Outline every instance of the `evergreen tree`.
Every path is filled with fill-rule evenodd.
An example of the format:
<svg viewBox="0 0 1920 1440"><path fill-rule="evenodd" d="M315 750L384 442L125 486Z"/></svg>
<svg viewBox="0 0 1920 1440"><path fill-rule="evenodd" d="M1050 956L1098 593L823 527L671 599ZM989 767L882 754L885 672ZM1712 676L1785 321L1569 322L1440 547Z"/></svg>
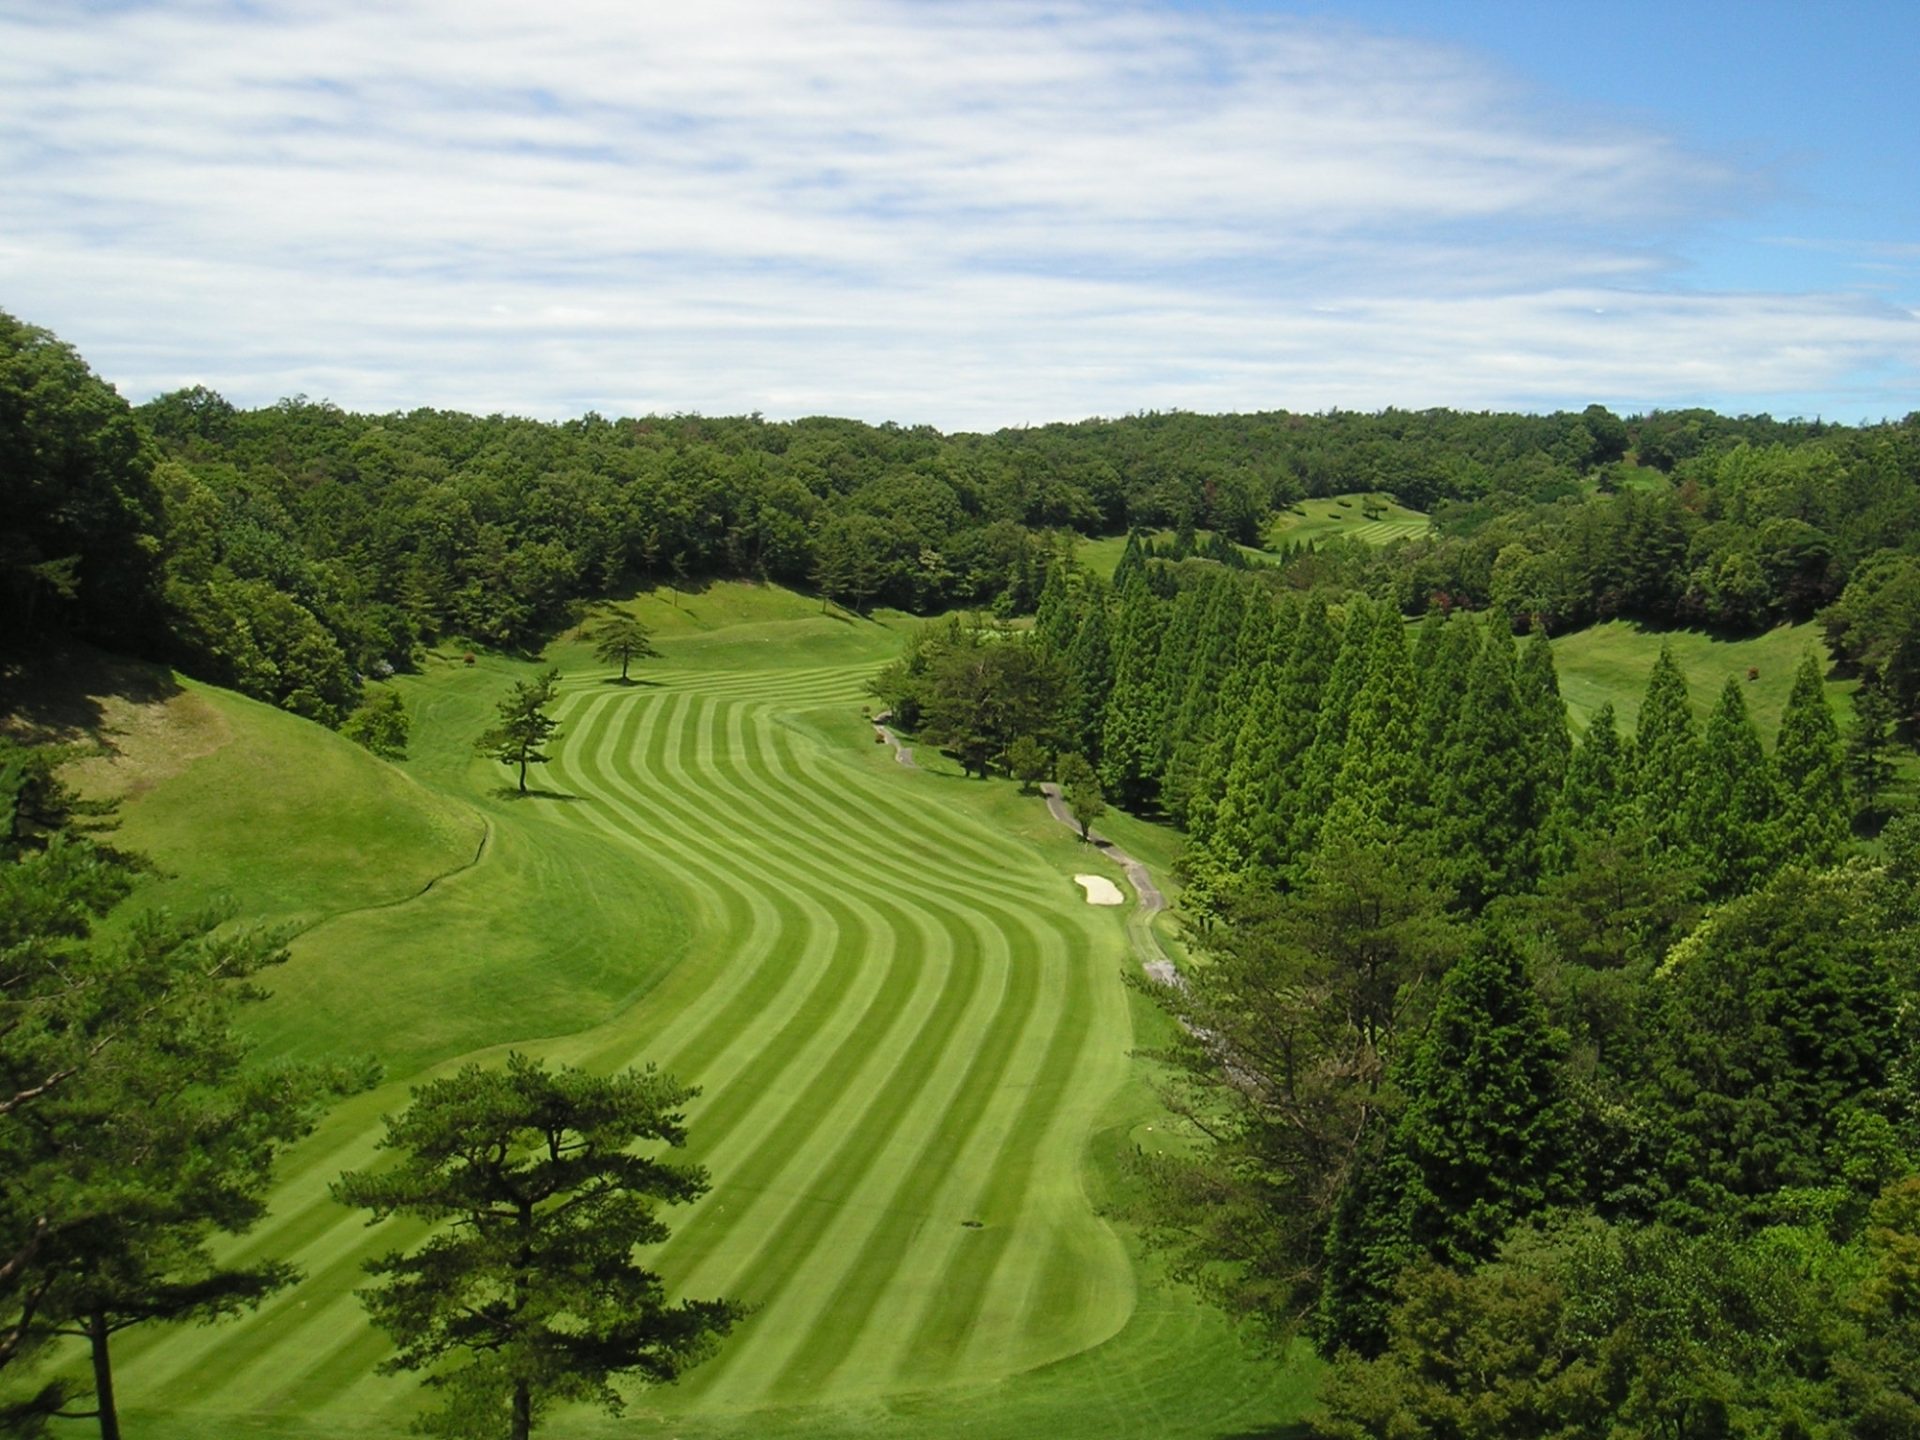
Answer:
<svg viewBox="0 0 1920 1440"><path fill-rule="evenodd" d="M1289 649L1298 612L1291 604L1276 608L1264 586L1254 585L1245 596L1240 630L1233 642L1230 659L1210 721L1211 734L1192 778L1187 799L1187 826L1190 847L1205 849L1210 843L1214 814L1224 793L1251 698L1262 672L1274 673L1273 650L1277 648L1283 658Z"/></svg>
<svg viewBox="0 0 1920 1440"><path fill-rule="evenodd" d="M1566 870L1571 864L1576 839L1611 836L1621 822L1621 811L1632 801L1630 763L1617 731L1614 708L1610 702L1596 711L1570 760L1563 785L1555 797L1541 835L1541 862L1550 874Z"/></svg>
<svg viewBox="0 0 1920 1440"><path fill-rule="evenodd" d="M1453 616L1440 626L1423 663L1416 652L1416 667L1420 690L1419 732L1422 751L1432 769L1439 769L1462 711L1470 670L1482 637L1481 627L1465 614Z"/></svg>
<svg viewBox="0 0 1920 1440"><path fill-rule="evenodd" d="M1288 822L1286 841L1292 855L1300 864L1313 853L1325 815L1333 799L1335 782L1345 760L1348 723L1361 688L1368 673L1376 617L1373 605L1362 596L1356 596L1349 604L1339 647L1318 700L1312 743L1300 760L1298 783L1291 787L1286 810L1274 818ZM1386 623L1397 624L1397 617L1386 616Z"/></svg>
<svg viewBox="0 0 1920 1440"><path fill-rule="evenodd" d="M1135 810L1151 802L1157 777L1160 748L1159 724L1165 708L1163 696L1156 687L1159 677L1158 659L1165 627L1165 608L1150 590L1143 575L1136 570L1121 593L1113 641L1113 682L1104 712L1099 771L1106 795Z"/></svg>
<svg viewBox="0 0 1920 1440"><path fill-rule="evenodd" d="M1475 913L1494 897L1527 889L1537 868L1534 840L1546 799L1530 757L1533 742L1515 681L1514 653L1510 636L1497 624L1483 640L1471 667L1461 713L1436 781L1443 869L1450 873L1462 906Z"/></svg>
<svg viewBox="0 0 1920 1440"><path fill-rule="evenodd" d="M1866 670L1853 696L1854 718L1847 737L1846 767L1854 798L1856 819L1871 832L1885 816L1884 797L1896 774L1890 757L1898 716L1897 703L1877 672Z"/></svg>
<svg viewBox="0 0 1920 1440"><path fill-rule="evenodd" d="M1113 665L1110 642L1109 599L1107 589L1096 580L1088 585L1080 618L1067 657L1069 684L1068 742L1094 763L1099 759L1104 715L1113 684Z"/></svg>
<svg viewBox="0 0 1920 1440"><path fill-rule="evenodd" d="M1124 545L1122 554L1116 565L1110 581L1113 592L1121 595L1135 576L1145 577L1147 565L1139 530L1129 530Z"/></svg>
<svg viewBox="0 0 1920 1440"><path fill-rule="evenodd" d="M1184 691L1171 727L1170 742L1162 787L1164 807L1175 825L1187 826L1195 790L1215 736L1215 720L1228 681L1235 668L1236 650L1246 612L1242 583L1229 578L1214 586L1201 616L1195 650L1184 680Z"/></svg>
<svg viewBox="0 0 1920 1440"><path fill-rule="evenodd" d="M533 680L516 682L508 696L496 704L498 723L476 740L476 750L504 764L518 766L518 790L525 794L528 765L546 762L549 758L542 748L558 730L558 722L547 712L557 697L559 671L551 668Z"/></svg>
<svg viewBox="0 0 1920 1440"><path fill-rule="evenodd" d="M608 664L618 662L621 668L619 679L624 685L629 679L630 664L636 659L658 657L658 652L651 643L651 630L634 616L621 612L609 616L590 629L583 632L583 637L593 644L596 657Z"/></svg>
<svg viewBox="0 0 1920 1440"><path fill-rule="evenodd" d="M1190 676L1200 661L1204 620L1212 589L1211 580L1178 591L1168 607L1165 629L1160 638L1151 685L1154 709L1150 722L1154 744L1145 774L1153 797L1163 810L1167 809L1165 775L1177 737L1175 731Z"/></svg>
<svg viewBox="0 0 1920 1440"><path fill-rule="evenodd" d="M1068 581L1069 561L1057 560L1048 567L1046 580L1038 603L1033 633L1036 639L1063 658L1067 655L1080 622Z"/></svg>
<svg viewBox="0 0 1920 1440"><path fill-rule="evenodd" d="M1549 799L1560 791L1572 753L1572 738L1564 699L1561 694L1552 649L1544 630L1536 627L1521 651L1515 681L1539 795Z"/></svg>
<svg viewBox="0 0 1920 1440"><path fill-rule="evenodd" d="M1766 878L1776 865L1780 842L1781 797L1775 776L1747 710L1740 680L1729 676L1701 741L1690 798L1691 849L1699 858L1709 898L1719 899L1748 891Z"/></svg>
<svg viewBox="0 0 1920 1440"><path fill-rule="evenodd" d="M1811 650L1802 659L1780 726L1773 757L1784 796L1785 812L1782 830L1782 858L1822 866L1836 862L1848 835L1850 819L1845 780L1845 763L1837 725L1828 702L1819 662Z"/></svg>
<svg viewBox="0 0 1920 1440"><path fill-rule="evenodd" d="M1319 1332L1327 1347L1377 1355L1385 1343L1394 1282L1406 1264L1425 1259L1465 1270L1492 1257L1515 1223L1573 1199L1577 1190L1573 1109L1566 1096L1567 1036L1550 1025L1517 946L1495 933L1470 952L1444 977L1433 1020L1403 1084L1404 1101L1381 1160L1343 1200L1330 1239Z"/></svg>
<svg viewBox="0 0 1920 1440"><path fill-rule="evenodd" d="M1634 751L1635 791L1644 827L1655 844L1675 852L1683 849L1690 838L1691 792L1699 742L1686 681L1668 646L1663 646L1649 677L1636 728Z"/></svg>
<svg viewBox="0 0 1920 1440"><path fill-rule="evenodd" d="M1393 615L1383 612L1372 628L1366 676L1350 711L1340 766L1334 778L1331 802L1316 842L1323 847L1339 842L1351 845L1401 846L1415 830L1424 781L1414 736L1418 701L1404 630Z"/></svg>

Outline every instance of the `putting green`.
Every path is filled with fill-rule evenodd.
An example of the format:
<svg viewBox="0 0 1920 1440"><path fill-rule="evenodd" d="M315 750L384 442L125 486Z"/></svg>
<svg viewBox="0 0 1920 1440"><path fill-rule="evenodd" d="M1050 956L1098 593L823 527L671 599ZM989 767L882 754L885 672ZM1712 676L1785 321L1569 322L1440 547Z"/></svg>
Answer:
<svg viewBox="0 0 1920 1440"><path fill-rule="evenodd" d="M513 1047L602 1070L647 1060L704 1090L689 1108L691 1156L713 1172L712 1192L669 1217L675 1235L652 1257L674 1293L738 1297L756 1308L742 1328L677 1386L636 1392L626 1422L567 1412L542 1433L835 1434L909 1425L915 1433L1249 1433L1298 1413L1312 1377L1247 1361L1217 1318L1157 1280L1095 1208L1129 1128L1153 1113L1129 1052L1135 1040L1124 910L1087 907L1070 876L1087 862L1063 831L1010 832L978 798L996 787L909 771L869 752L857 712L872 659L808 665L805 645L752 664L722 646L647 667L645 684L612 685L603 670L568 675L558 709L563 735L533 797L511 800L497 790L503 771L423 736L417 773L445 785L458 770L492 837L479 860L414 900L331 921L305 939L261 1031L297 1052L300 1014L325 1014L323 1052L372 1047L436 1062L410 1080ZM405 1105L404 1084L349 1100L284 1165L271 1216L238 1250L296 1261L308 1278L240 1322L129 1334L116 1349L124 1408L147 1435L398 1436L421 1405L417 1379L374 1373L387 1350L352 1297L364 1260L418 1233L366 1225L326 1197L333 1176L374 1159L379 1116ZM494 887L517 908L545 895L555 955L578 948L569 928L633 927L588 983L554 960L553 988L582 1011L579 1029L555 1034L538 956L498 908L511 959L475 973L453 957L436 1004L461 1024L435 1024L431 936L480 944ZM450 671L436 692L450 714L498 683ZM486 1044L445 1044L479 1026Z"/></svg>

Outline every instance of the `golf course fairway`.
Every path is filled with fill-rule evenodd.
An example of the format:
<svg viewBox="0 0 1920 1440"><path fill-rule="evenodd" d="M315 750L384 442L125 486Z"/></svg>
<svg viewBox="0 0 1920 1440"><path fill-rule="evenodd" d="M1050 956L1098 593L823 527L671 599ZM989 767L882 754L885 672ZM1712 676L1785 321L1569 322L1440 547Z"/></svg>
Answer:
<svg viewBox="0 0 1920 1440"><path fill-rule="evenodd" d="M418 1377L376 1373L388 1349L353 1295L366 1259L418 1237L395 1222L372 1228L327 1195L341 1170L377 1163L381 1115L404 1107L408 1084L516 1049L603 1072L648 1061L703 1092L689 1105L690 1158L711 1171L710 1193L666 1215L674 1235L650 1256L672 1294L744 1300L754 1314L678 1385L633 1391L624 1418L563 1409L540 1432L553 1435L1284 1435L1312 1389L1305 1369L1247 1355L1223 1321L1165 1280L1106 1211L1128 1183L1118 1158L1158 1116L1133 1048L1156 1019L1127 988L1129 907L1089 906L1073 876L1103 864L1011 786L893 764L860 716L867 678L899 647L899 628L823 615L798 597L718 586L675 607L638 601L663 650L625 686L576 647L559 646L561 735L524 798L470 746L520 662L438 663L402 683L416 726L404 780L427 804L460 806L471 834L444 822L447 873L311 924L254 1023L266 1053L378 1056L389 1081L340 1105L281 1168L269 1218L234 1248L295 1261L307 1277L249 1316L223 1325L132 1331L115 1349L129 1435L401 1436L422 1405ZM129 805L130 827L189 800L195 767L221 764L216 751ZM239 729L256 707L195 688ZM246 862L233 859L226 890L247 903ZM312 745L345 743L305 726Z"/></svg>

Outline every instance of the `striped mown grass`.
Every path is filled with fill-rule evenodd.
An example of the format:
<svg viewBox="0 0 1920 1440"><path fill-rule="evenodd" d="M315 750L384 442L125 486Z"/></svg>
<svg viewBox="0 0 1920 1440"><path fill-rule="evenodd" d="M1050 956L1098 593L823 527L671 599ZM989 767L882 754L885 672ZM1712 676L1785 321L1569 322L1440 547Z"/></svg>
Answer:
<svg viewBox="0 0 1920 1440"><path fill-rule="evenodd" d="M461 753L500 677L452 666L415 683L416 775L469 803L493 834L483 859L408 904L337 917L307 935L259 1029L273 1046L298 1053L380 1052L394 1063L395 1082L343 1104L283 1167L270 1219L236 1248L297 1261L309 1277L241 1322L128 1335L118 1353L123 1404L143 1435L400 1436L419 1407L417 1381L374 1373L387 1350L352 1296L366 1259L411 1237L389 1225L370 1229L326 1197L333 1176L374 1161L380 1115L404 1105L406 1082L515 1048L600 1070L649 1061L704 1091L690 1106L691 1156L712 1171L712 1192L670 1218L675 1233L652 1257L676 1294L737 1296L756 1311L713 1357L674 1387L637 1392L625 1422L567 1411L545 1433L564 1435L1257 1434L1301 1411L1311 1373L1247 1360L1221 1322L1158 1277L1099 1211L1129 1132L1155 1110L1131 1051L1143 1016L1120 978L1131 962L1122 913L1085 906L1069 877L1088 863L1065 833L997 824L1000 787L885 765L843 736L890 632L868 624L866 640L810 613L691 637L629 687L575 670L561 688L562 739L530 799L502 794L499 769ZM492 923L501 951L469 965ZM528 945L528 906L551 944ZM780 626L803 626L809 639L783 643Z"/></svg>

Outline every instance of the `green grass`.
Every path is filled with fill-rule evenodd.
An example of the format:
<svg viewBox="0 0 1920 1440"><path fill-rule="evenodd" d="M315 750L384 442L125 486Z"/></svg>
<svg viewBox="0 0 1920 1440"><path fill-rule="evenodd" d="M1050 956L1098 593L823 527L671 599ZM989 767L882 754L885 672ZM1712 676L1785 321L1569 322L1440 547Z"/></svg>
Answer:
<svg viewBox="0 0 1920 1440"><path fill-rule="evenodd" d="M405 1104L405 1081L513 1047L604 1070L646 1059L704 1089L689 1111L693 1158L711 1168L713 1192L681 1213L653 1259L678 1294L738 1296L757 1311L713 1359L670 1389L640 1393L626 1423L566 1412L542 1433L563 1435L1244 1435L1282 1433L1310 1400L1312 1366L1265 1363L1243 1353L1222 1321L1162 1278L1100 1210L1120 1183L1116 1153L1157 1112L1132 1051L1140 1011L1120 977L1133 963L1122 912L1086 906L1070 877L1089 855L1015 786L896 766L859 716L865 678L898 647L898 623L820 614L817 602L760 587L718 586L700 596L637 600L664 653L623 686L574 644L560 644L562 738L528 799L503 791L504 770L470 752L494 700L529 663L448 654L398 682L415 720L413 755L401 773L353 752L322 798L341 851L310 854L314 885L366 905L309 928L256 1023L265 1045L283 1054L380 1054L392 1083L342 1105L283 1167L270 1218L237 1251L301 1263L306 1281L239 1323L129 1335L117 1349L130 1434L397 1437L420 1405L416 1381L373 1373L386 1350L351 1296L363 1261L398 1240L329 1202L326 1182L371 1158L380 1114ZM418 854L421 872L473 852L435 849L382 808L395 795L488 832L484 851L419 894L396 860L362 861L347 840ZM200 881L274 903L275 849L303 844L309 810L295 807L254 825ZM218 749L153 782L131 808L176 817L149 837L189 842L197 767L219 762ZM227 745L275 746L280 719L236 708ZM266 806L286 767L233 765ZM1147 854L1166 842L1143 831L1126 839ZM301 728L318 755L337 742Z"/></svg>
<svg viewBox="0 0 1920 1440"><path fill-rule="evenodd" d="M1809 647L1825 661L1827 653L1818 625L1811 623L1779 627L1752 638L1726 639L1700 632L1653 630L1630 622L1614 621L1555 638L1552 643L1561 689L1576 729L1582 729L1601 704L1613 703L1622 733L1632 732L1648 676L1663 644L1669 645L1688 680L1695 715L1705 721L1729 675L1741 680L1749 709L1766 745L1771 746L1799 664ZM1854 683L1828 680L1828 697L1842 721L1851 712L1843 702ZM1749 669L1758 670L1758 678L1748 681Z"/></svg>
<svg viewBox="0 0 1920 1440"><path fill-rule="evenodd" d="M1426 514L1399 505L1383 495L1356 494L1308 499L1295 503L1277 517L1265 538L1268 551L1286 544L1316 543L1335 537L1357 539L1377 546L1397 539L1419 537L1427 532L1430 522Z"/></svg>

